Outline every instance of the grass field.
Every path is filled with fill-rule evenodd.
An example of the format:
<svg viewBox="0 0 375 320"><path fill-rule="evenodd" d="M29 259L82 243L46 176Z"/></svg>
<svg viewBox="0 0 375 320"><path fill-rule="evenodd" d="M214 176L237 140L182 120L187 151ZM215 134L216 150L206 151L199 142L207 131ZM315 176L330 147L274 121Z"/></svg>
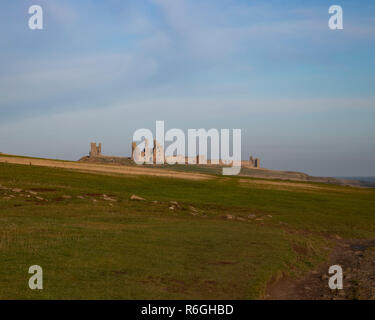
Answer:
<svg viewBox="0 0 375 320"><path fill-rule="evenodd" d="M297 277L314 268L328 256L336 238L355 239L375 239L375 190L328 185L280 182L265 184L251 178L214 176L209 180L185 180L174 178L143 176L122 176L75 172L62 169L0 163L0 299L263 299L267 284L283 274ZM28 267L37 264L44 269L44 290L33 291L28 288ZM142 197L147 201L130 201L132 194Z"/></svg>

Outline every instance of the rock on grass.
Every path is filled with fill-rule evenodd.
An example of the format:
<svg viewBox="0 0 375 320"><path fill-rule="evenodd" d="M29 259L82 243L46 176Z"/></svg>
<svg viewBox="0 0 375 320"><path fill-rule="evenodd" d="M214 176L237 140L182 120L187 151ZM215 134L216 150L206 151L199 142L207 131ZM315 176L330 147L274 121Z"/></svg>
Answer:
<svg viewBox="0 0 375 320"><path fill-rule="evenodd" d="M130 198L130 200L140 201L144 201L147 200L143 198L135 195L132 195Z"/></svg>

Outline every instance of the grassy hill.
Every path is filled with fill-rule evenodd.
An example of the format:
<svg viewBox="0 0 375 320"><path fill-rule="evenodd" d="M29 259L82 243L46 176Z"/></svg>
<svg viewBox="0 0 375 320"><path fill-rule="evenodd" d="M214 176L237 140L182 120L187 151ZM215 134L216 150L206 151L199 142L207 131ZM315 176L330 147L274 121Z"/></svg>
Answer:
<svg viewBox="0 0 375 320"><path fill-rule="evenodd" d="M0 163L0 299L255 299L263 297L268 282L285 274L297 277L314 268L328 257L336 238L355 239L375 239L375 190L313 183L262 181L245 177L227 177L215 176L209 180L192 180L147 176L108 176L103 174L83 173L62 169ZM28 267L35 264L42 266L44 274L44 291L31 291L28 287ZM145 202L129 200L133 194L145 198Z"/></svg>

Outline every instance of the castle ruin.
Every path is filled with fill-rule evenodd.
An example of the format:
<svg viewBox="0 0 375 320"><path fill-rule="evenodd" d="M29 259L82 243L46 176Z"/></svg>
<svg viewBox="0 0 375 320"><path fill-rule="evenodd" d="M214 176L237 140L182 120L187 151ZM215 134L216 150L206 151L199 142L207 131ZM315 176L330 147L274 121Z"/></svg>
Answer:
<svg viewBox="0 0 375 320"><path fill-rule="evenodd" d="M161 145L155 140L154 139L154 144L153 148L149 148L149 143L147 139L145 139L145 147L140 153L136 153L134 152L138 149L136 142L132 142L132 153L131 157L134 162L134 156L137 155L144 159L146 163L156 163L157 158L158 159L164 159L164 151Z"/></svg>
<svg viewBox="0 0 375 320"><path fill-rule="evenodd" d="M259 158L255 158L254 160L253 156L250 156L249 161L249 166L255 168L260 168L260 160Z"/></svg>
<svg viewBox="0 0 375 320"><path fill-rule="evenodd" d="M135 162L134 156L140 157L148 164L157 164L156 160L159 159L165 164L173 161L182 164L193 164L224 165L229 165L231 164L221 160L216 161L207 159L205 155L197 155L193 157L188 157L183 155L165 156L163 147L155 140L151 149L149 146L149 141L145 138L145 146L143 150L139 151L136 142L132 142L132 152L131 157L119 157L102 155L102 146L101 142L97 145L94 141L90 143L90 149L89 156L83 157L81 161L101 162L106 163L129 164ZM250 156L249 161L241 161L241 166L249 168L260 168L260 159Z"/></svg>

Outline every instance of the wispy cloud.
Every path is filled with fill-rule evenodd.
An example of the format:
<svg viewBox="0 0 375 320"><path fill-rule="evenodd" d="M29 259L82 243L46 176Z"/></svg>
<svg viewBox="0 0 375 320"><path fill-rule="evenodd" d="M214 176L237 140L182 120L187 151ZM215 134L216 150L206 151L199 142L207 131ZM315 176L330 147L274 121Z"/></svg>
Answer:
<svg viewBox="0 0 375 320"><path fill-rule="evenodd" d="M59 139L66 150L64 154L74 158L90 139L105 137L107 146L119 145L119 137L129 137L134 126L149 126L156 119L164 119L176 126L187 124L197 127L219 126L248 128L258 126L259 148L271 141L271 126L276 128L279 141L287 141L291 136L288 127L295 127L294 135L312 139L311 148L319 146L313 135L319 134L318 127L328 114L340 113L349 119L353 114L365 123L374 109L375 91L374 64L375 44L375 20L372 15L374 4L367 0L355 5L347 0L341 0L344 7L344 30L335 32L328 29L328 1L228 0L224 1L168 0L110 0L106 1L38 0L45 13L45 29L39 33L27 29L27 2L7 1L0 2L0 11L5 13L0 23L0 136L8 135L6 148L13 151L24 150L32 137L44 142L39 154L52 155L56 150L54 140ZM308 123L311 115L315 124L308 133L295 123L297 117ZM345 142L327 129L328 141ZM72 136L81 136L76 141L74 154L69 152ZM363 132L359 121L352 128L353 132ZM280 156L286 164L291 161L289 153ZM42 134L54 131L53 140ZM375 134L367 128L365 139ZM285 126L278 123L281 116Z"/></svg>

